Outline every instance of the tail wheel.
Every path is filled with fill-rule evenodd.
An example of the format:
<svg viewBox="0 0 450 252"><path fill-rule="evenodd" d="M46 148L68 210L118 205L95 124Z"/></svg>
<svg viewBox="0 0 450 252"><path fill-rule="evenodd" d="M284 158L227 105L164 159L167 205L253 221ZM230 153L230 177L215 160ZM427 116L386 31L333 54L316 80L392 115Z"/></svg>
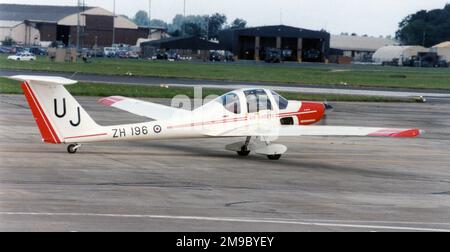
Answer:
<svg viewBox="0 0 450 252"><path fill-rule="evenodd" d="M280 159L282 155L278 154L279 155L269 155L267 156L269 160L279 160Z"/></svg>
<svg viewBox="0 0 450 252"><path fill-rule="evenodd" d="M75 154L80 146L81 145L75 144L70 144L67 148L68 153L71 154Z"/></svg>

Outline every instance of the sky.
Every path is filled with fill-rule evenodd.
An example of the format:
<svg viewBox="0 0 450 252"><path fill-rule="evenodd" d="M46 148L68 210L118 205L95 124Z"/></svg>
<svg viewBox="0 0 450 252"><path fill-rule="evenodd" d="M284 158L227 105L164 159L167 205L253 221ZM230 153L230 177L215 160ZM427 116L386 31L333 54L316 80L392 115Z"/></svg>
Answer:
<svg viewBox="0 0 450 252"><path fill-rule="evenodd" d="M170 22L175 15L183 13L183 2L186 1L186 14L211 14L217 12L225 14L230 22L236 18L242 18L247 20L249 26L273 25L283 24L310 29L324 29L333 34L338 34L342 32L362 34L373 36L381 36L394 35L400 21L406 16L422 9L429 10L444 7L450 0L151 0L152 4L151 17ZM116 13L133 17L138 10L148 10L149 0L116 0ZM76 5L78 0L0 0L0 3L30 4L43 5ZM84 0L87 6L97 6L113 11L113 0Z"/></svg>

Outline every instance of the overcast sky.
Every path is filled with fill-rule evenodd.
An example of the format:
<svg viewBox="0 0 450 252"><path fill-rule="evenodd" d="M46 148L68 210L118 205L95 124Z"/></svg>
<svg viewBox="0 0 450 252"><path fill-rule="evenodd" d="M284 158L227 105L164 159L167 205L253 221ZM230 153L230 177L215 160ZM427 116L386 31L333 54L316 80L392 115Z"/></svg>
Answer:
<svg viewBox="0 0 450 252"><path fill-rule="evenodd" d="M449 0L187 0L187 14L209 14L217 12L226 14L229 22L238 17L247 20L250 26L283 24L312 29L325 29L333 34L338 34L342 32L365 34L375 36L384 35L394 35L399 23L403 17L422 9L428 10L443 7ZM183 0L152 0L152 18L157 18L170 22L174 15L183 12ZM116 12L132 17L139 9L148 10L148 0L116 0ZM41 5L76 5L77 0L0 0L0 3L32 4ZM98 6L113 11L113 0L84 0L87 6Z"/></svg>

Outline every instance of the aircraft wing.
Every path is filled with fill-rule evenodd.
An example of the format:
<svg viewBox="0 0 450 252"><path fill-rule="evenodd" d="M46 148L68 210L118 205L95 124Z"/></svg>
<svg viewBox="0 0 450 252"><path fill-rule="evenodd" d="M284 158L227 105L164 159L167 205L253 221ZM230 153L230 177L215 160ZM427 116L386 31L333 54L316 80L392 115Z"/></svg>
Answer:
<svg viewBox="0 0 450 252"><path fill-rule="evenodd" d="M408 129L386 128L362 127L334 126L301 126L287 125L285 126L272 127L258 126L247 126L220 132L212 132L207 135L218 137L265 136L335 136L374 137L394 137L401 138L416 137L424 133L419 129Z"/></svg>
<svg viewBox="0 0 450 252"><path fill-rule="evenodd" d="M143 101L135 99L118 96L111 96L99 100L99 103L109 106L117 108L131 113L137 115L149 118L156 120L164 120L171 119L177 117L183 117L192 112L189 111L175 108L159 104L148 102Z"/></svg>

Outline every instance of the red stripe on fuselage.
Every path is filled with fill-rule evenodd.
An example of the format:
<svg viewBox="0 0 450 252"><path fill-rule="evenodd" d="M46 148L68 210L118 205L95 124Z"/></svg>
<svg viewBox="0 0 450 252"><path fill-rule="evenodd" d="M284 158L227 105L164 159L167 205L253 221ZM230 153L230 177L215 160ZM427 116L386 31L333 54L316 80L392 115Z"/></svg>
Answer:
<svg viewBox="0 0 450 252"><path fill-rule="evenodd" d="M105 136L109 134L106 133L102 133L100 134L85 135L79 136L68 137L64 138L65 140L70 139L85 138L92 137L101 136Z"/></svg>
<svg viewBox="0 0 450 252"><path fill-rule="evenodd" d="M57 144L61 142L47 117L38 100L34 94L32 88L25 82L21 85L30 107L44 141L44 142Z"/></svg>
<svg viewBox="0 0 450 252"><path fill-rule="evenodd" d="M248 116L244 117L239 117L233 118L221 119L203 122L197 122L178 125L173 126L169 126L168 129L181 128L190 127L203 126L208 125L221 124L233 122L237 122L249 120ZM284 117L297 116L305 114L315 113L318 111L297 112L299 111L295 112L291 112L281 113L273 115L273 117L279 117L277 118ZM260 119L266 119L270 117L272 115L266 115L259 118Z"/></svg>

